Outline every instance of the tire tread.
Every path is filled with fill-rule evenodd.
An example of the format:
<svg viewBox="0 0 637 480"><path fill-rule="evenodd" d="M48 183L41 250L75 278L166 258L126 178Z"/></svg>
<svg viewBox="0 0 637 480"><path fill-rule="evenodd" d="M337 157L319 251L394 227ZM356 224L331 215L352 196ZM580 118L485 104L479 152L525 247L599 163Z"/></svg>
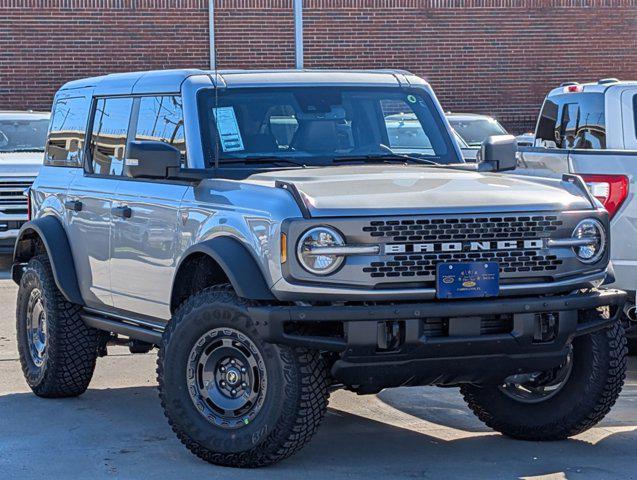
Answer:
<svg viewBox="0 0 637 480"><path fill-rule="evenodd" d="M250 305L249 301L236 296L231 286L221 285L208 288L190 297L177 309L163 336L157 362L157 377L162 407L172 429L184 446L195 455L205 461L218 465L243 468L256 468L270 465L289 457L303 448L317 431L326 412L329 394L328 372L324 361L318 352L302 348L283 348L281 357L283 362L290 366L295 365L289 371L297 371L298 375L295 380L301 388L296 409L283 412L283 417L293 419L288 425L275 427L265 440L250 450L239 453L219 453L211 450L196 441L174 421L169 414L169 406L165 395L164 370L166 348L179 324L189 313L210 303L230 303L244 307Z"/></svg>
<svg viewBox="0 0 637 480"><path fill-rule="evenodd" d="M606 330L592 335L592 341L594 361L599 362L604 350L608 351L609 361L609 367L606 372L596 368L591 379L591 384L602 384L601 393L595 397L586 399L566 417L540 427L533 427L522 424L515 424L505 421L484 402L479 393L480 387L470 385L462 386L460 390L469 409L487 426L508 436L524 440L543 441L553 441L562 440L579 434L591 428L601 421L609 412L616 402L623 387L626 375L628 350L622 324L618 322Z"/></svg>
<svg viewBox="0 0 637 480"><path fill-rule="evenodd" d="M30 358L29 346L19 341L19 354L23 372L31 388L36 395L47 398L58 398L79 396L86 391L92 378L98 355L98 349L104 333L87 326L80 317L82 307L69 302L57 287L48 257L43 254L32 259L26 269L18 294L16 317L18 333L21 327L20 322L25 321L21 317L21 305L28 300L25 296L31 294L26 285L32 272L40 283L44 302L47 308L47 323L48 333L47 356L44 366L45 371L38 381L33 381L33 365Z"/></svg>

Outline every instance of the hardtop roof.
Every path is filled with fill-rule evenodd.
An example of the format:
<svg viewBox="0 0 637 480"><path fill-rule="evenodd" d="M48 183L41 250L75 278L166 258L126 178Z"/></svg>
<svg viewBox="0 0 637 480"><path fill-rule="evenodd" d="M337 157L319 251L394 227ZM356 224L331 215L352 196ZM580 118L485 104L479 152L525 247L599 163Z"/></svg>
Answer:
<svg viewBox="0 0 637 480"><path fill-rule="evenodd" d="M162 70L119 73L70 81L61 87L60 91L94 87L96 94L120 94L141 92L166 93L179 92L184 81L190 77L199 75L209 77L212 85L216 76L219 86L236 87L266 86L339 85L365 85L394 86L414 84L426 84L425 81L404 70L236 70L220 70L216 71L195 69L182 69L178 70Z"/></svg>
<svg viewBox="0 0 637 480"><path fill-rule="evenodd" d="M581 85L583 88L582 92L577 92L575 93L606 93L609 89L617 87L624 87L637 86L637 81L618 81L614 82L603 83L595 82L581 83L573 82L575 84ZM564 89L567 85L563 85L553 89L549 92L548 96L552 96L565 94Z"/></svg>

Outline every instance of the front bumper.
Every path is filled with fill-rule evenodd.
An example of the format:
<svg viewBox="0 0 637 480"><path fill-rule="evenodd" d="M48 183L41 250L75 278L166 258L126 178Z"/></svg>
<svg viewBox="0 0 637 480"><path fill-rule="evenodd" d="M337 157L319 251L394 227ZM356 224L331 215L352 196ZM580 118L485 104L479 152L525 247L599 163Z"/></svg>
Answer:
<svg viewBox="0 0 637 480"><path fill-rule="evenodd" d="M382 388L410 385L453 385L461 383L497 383L511 375L545 370L559 366L564 359L573 338L605 328L618 320L627 294L617 290L592 290L585 292L565 295L408 303L334 306L255 306L249 308L249 313L262 337L270 342L337 352L338 357L331 370L335 379L360 391L376 391ZM610 306L609 316L583 316L583 312ZM507 331L499 330L495 333L484 327L494 321ZM554 320L549 337L543 338L542 330L550 323L549 318ZM388 349L387 333L396 343ZM431 324L439 326L434 336L431 331ZM315 328L328 325L327 329Z"/></svg>
<svg viewBox="0 0 637 480"><path fill-rule="evenodd" d="M436 288L393 288L389 289L357 288L338 286L327 286L316 284L301 284L288 282L285 278L282 278L272 286L272 292L279 301L341 301L408 300L413 301L432 300L436 299ZM543 280L531 283L521 283L500 285L500 296L517 296L551 294L567 292L579 289L596 288L605 282L609 275L610 268L559 280L549 281Z"/></svg>

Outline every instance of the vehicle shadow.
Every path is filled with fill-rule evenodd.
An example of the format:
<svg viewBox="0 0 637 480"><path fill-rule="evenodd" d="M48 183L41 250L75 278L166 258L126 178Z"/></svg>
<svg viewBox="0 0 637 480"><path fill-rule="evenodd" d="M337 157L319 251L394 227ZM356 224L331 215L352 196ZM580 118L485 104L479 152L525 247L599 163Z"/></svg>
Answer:
<svg viewBox="0 0 637 480"><path fill-rule="evenodd" d="M439 436L331 409L315 439L299 454L273 467L259 470L230 470L208 465L188 453L173 435L161 411L155 387L142 387L98 390L92 389L80 398L61 400L42 400L29 393L19 393L0 396L0 470L4 478L140 478L183 479L203 475L207 478L259 479L268 478L279 480L291 479L360 478L516 478L561 472L568 478L629 478L637 469L634 447L637 443L637 432L635 428L606 435L594 444L580 440L546 443L513 441L495 433L471 434L477 425L462 422L451 429L457 432L456 439L442 440ZM450 404L446 416L444 404L438 404L435 419L449 425L457 414L457 405ZM462 424L470 430L459 429Z"/></svg>
<svg viewBox="0 0 637 480"><path fill-rule="evenodd" d="M441 389L437 388L418 388L405 387L385 390L376 396L387 405L406 414L437 425L469 432L490 432L491 430L480 422L466 406L458 388ZM600 426L606 427L637 426L637 375L630 371L620 397ZM631 363L637 363L636 357Z"/></svg>

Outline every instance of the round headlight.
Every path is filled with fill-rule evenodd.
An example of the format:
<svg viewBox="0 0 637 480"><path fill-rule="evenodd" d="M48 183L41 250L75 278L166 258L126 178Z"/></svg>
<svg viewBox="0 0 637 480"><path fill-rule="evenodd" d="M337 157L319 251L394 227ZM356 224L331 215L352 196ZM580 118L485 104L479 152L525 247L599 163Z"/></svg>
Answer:
<svg viewBox="0 0 637 480"><path fill-rule="evenodd" d="M595 263L603 256L606 246L606 236L603 225L597 219L585 219L579 223L573 232L572 239L582 240L586 239L588 241L580 245L573 247L574 252L579 260L584 263Z"/></svg>
<svg viewBox="0 0 637 480"><path fill-rule="evenodd" d="M342 263L344 259L342 256L320 253L320 248L338 247L344 245L344 240L341 234L335 230L329 227L316 227L305 232L299 240L297 248L297 254L300 264L309 272L318 275L326 275L335 271Z"/></svg>

